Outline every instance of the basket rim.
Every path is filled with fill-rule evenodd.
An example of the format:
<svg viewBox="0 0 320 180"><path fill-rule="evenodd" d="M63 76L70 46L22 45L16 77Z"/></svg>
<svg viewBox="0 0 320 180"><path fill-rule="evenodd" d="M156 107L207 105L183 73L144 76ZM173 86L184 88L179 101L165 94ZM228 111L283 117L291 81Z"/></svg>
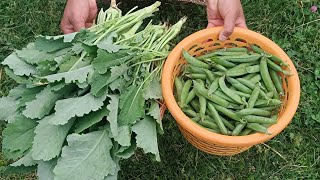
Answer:
<svg viewBox="0 0 320 180"><path fill-rule="evenodd" d="M300 82L297 71L293 63L286 53L275 43L271 40L263 35L248 29L245 29L236 27L230 38L237 37L242 35L255 40L257 44L267 44L269 49L273 51L282 59L289 64L289 67L293 74L293 75L287 78L289 94L287 104L281 116L279 116L277 124L272 125L267 129L273 134L269 135L261 133L256 133L244 136L230 136L218 134L207 130L201 127L196 123L189 119L189 117L185 115L179 107L174 97L173 93L172 80L173 72L176 61L180 58L183 48L195 42L200 38L209 36L217 38L223 27L217 27L207 28L196 32L188 36L178 43L168 56L163 69L161 84L162 88L163 97L166 105L176 122L186 130L202 140L214 143L220 145L233 147L250 146L258 144L269 140L279 134L291 121L298 107L300 99Z"/></svg>

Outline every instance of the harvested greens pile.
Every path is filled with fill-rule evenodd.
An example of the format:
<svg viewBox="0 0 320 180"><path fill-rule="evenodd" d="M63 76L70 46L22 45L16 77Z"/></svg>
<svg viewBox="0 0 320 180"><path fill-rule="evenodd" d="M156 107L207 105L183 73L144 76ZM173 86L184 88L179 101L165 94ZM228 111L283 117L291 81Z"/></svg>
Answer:
<svg viewBox="0 0 320 180"><path fill-rule="evenodd" d="M136 7L123 16L120 9L113 5L105 11L101 10L94 26L88 29L66 35L48 37L41 36L21 50L16 50L1 63L5 66L6 73L19 84L9 92L8 96L0 98L0 119L9 122L3 133L2 151L5 158L16 161L9 166L24 167L28 166L37 168L37 174L40 179L73 179L77 180L100 179L116 179L119 169L119 160L131 157L137 148L141 148L155 160L160 161L157 139L157 134L163 134L161 122L161 103L162 97L160 83L160 78L162 67L170 49L169 41L173 39L179 32L186 19L184 18L169 28L166 24L153 25L151 21L146 25L142 26L145 19L152 16L158 9L160 2L156 2L151 6L135 11Z"/></svg>
<svg viewBox="0 0 320 180"><path fill-rule="evenodd" d="M289 71L285 70L288 65L279 58L264 51L255 45L251 45L251 49L234 47L215 50L198 57L194 57L185 50L183 50L182 55L189 64L184 65L181 75L175 78L175 97L179 106L186 115L192 120L207 130L224 135L242 136L258 132L269 134L268 127L277 123L278 113L280 109L285 92L282 86L282 78L293 74Z"/></svg>

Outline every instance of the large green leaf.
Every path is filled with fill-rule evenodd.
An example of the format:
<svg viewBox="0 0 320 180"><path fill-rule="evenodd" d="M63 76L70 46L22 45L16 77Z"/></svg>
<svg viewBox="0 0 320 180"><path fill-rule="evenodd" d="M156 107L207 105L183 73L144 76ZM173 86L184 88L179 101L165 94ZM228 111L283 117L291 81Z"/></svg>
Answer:
<svg viewBox="0 0 320 180"><path fill-rule="evenodd" d="M131 139L131 130L129 126L128 125L124 125L122 126L121 126L117 128L117 131L116 136L114 133L112 136L116 142L117 141L121 146L130 146L131 142L130 143Z"/></svg>
<svg viewBox="0 0 320 180"><path fill-rule="evenodd" d="M77 69L65 72L54 74L42 77L40 78L45 79L50 82L61 81L63 78L65 81L65 83L70 84L68 83L77 82L82 83L86 81L89 74L92 73L93 73L93 69L92 65L88 65L90 66L87 66Z"/></svg>
<svg viewBox="0 0 320 180"><path fill-rule="evenodd" d="M145 113L144 104L145 100L144 102L143 94L140 88L136 86L132 85L129 89L130 94L129 95L126 99L124 99L122 110L121 110L118 118L118 122L125 125L128 124L132 124L139 120L144 114Z"/></svg>
<svg viewBox="0 0 320 180"><path fill-rule="evenodd" d="M33 66L27 63L18 57L16 53L11 53L7 58L6 57L2 63L3 65L7 65L9 68L13 70L14 74L20 76L27 75L27 76L31 75L36 74L36 68Z"/></svg>
<svg viewBox="0 0 320 180"><path fill-rule="evenodd" d="M37 124L34 120L29 119L21 115L18 115L15 120L11 123L7 125L3 132L3 149L7 149L12 152L17 151L19 150L23 152L29 149L32 145L33 139L35 135L34 131Z"/></svg>
<svg viewBox="0 0 320 180"><path fill-rule="evenodd" d="M17 55L21 58L27 62L31 64L39 64L41 62L49 60L53 61L54 58L54 54L50 54L46 52L37 50L35 49L30 49L24 48L21 50L16 50Z"/></svg>
<svg viewBox="0 0 320 180"><path fill-rule="evenodd" d="M35 42L36 49L41 50L47 52L52 52L66 48L72 46L72 43L68 42L64 42L64 39L59 37L53 38L55 37L48 37L38 36Z"/></svg>
<svg viewBox="0 0 320 180"><path fill-rule="evenodd" d="M7 122L12 122L17 113L18 105L19 102L14 98L12 97L3 97L1 98L0 99L0 120L9 121Z"/></svg>
<svg viewBox="0 0 320 180"><path fill-rule="evenodd" d="M154 76L146 85L145 90L144 88L145 93L144 91L144 97L146 100L151 99L162 99L162 94L160 80L157 76Z"/></svg>
<svg viewBox="0 0 320 180"><path fill-rule="evenodd" d="M55 108L55 112L51 117L50 115L49 122L51 124L58 125L62 125L67 123L72 117L81 117L86 114L90 113L92 111L96 111L100 109L104 104L104 100L106 99L106 95L102 96L98 98L94 96L90 93L87 94L83 96L71 98L60 100L57 101L54 110Z"/></svg>
<svg viewBox="0 0 320 180"><path fill-rule="evenodd" d="M132 131L136 133L136 138L137 146L143 149L145 153L152 153L152 155L156 161L160 161L160 157L158 148L157 137L156 122L149 116L145 116L145 118L141 120L132 126Z"/></svg>
<svg viewBox="0 0 320 180"><path fill-rule="evenodd" d="M105 131L97 131L82 135L74 134L69 135L67 139L68 143L68 146L63 147L61 157L58 161L57 165L54 169L55 179L60 180L75 180L102 179L109 174L114 174L116 169L116 165L110 155L110 150L112 147L112 142L108 135L108 132L104 130Z"/></svg>
<svg viewBox="0 0 320 180"><path fill-rule="evenodd" d="M104 86L105 87L109 84L108 80L110 77L110 73L100 74L96 71L95 70L93 77L92 76L91 88L91 92L94 96L98 96L98 97L102 95L104 94L102 94L105 90Z"/></svg>
<svg viewBox="0 0 320 180"><path fill-rule="evenodd" d="M37 175L39 179L40 180L52 180L54 179L54 175L53 170L57 163L57 159L53 159L49 161L40 161L38 164Z"/></svg>
<svg viewBox="0 0 320 180"><path fill-rule="evenodd" d="M110 97L109 105L108 103L107 108L109 111L110 112L107 118L108 122L109 120L111 132L113 136L117 136L118 134L118 119L117 121L118 114L118 110L119 96L117 95L108 95L109 99Z"/></svg>
<svg viewBox="0 0 320 180"><path fill-rule="evenodd" d="M120 45L116 45L113 43L113 39L116 38L117 38L117 34L114 32L111 33L104 39L97 44L97 47L101 49L103 49L109 52L110 53L116 52L120 50L121 46Z"/></svg>
<svg viewBox="0 0 320 180"><path fill-rule="evenodd" d="M30 84L31 82L32 81L25 76L19 76L14 74L13 70L9 69L11 68L5 67L5 72L7 76L8 74L8 76L19 84Z"/></svg>
<svg viewBox="0 0 320 180"><path fill-rule="evenodd" d="M133 57L135 56L127 50L119 50L118 52L112 53L108 53L107 51L100 49L97 52L99 53L92 63L95 70L96 70L101 74L103 74L107 72L110 68L111 67L119 65L124 63Z"/></svg>
<svg viewBox="0 0 320 180"><path fill-rule="evenodd" d="M23 112L23 116L24 115L29 118L33 119L37 118L40 119L49 114L53 107L54 107L55 103L62 94L58 94L53 92L52 93L50 88L46 88L36 95L36 99L30 102L27 102L26 104L26 108Z"/></svg>
<svg viewBox="0 0 320 180"><path fill-rule="evenodd" d="M11 164L11 166L16 166L14 167L19 166L33 166L37 164L37 161L33 160L32 156L32 152L30 150L26 155L17 161Z"/></svg>
<svg viewBox="0 0 320 180"><path fill-rule="evenodd" d="M116 156L120 158L126 159L130 158L133 154L134 156L135 151L137 147L135 140L132 140L131 145L129 146L121 146L116 153Z"/></svg>
<svg viewBox="0 0 320 180"><path fill-rule="evenodd" d="M90 127L99 122L103 119L103 117L107 116L109 113L108 109L106 107L102 107L100 110L93 112L92 112L77 119L76 122L74 132L76 133L80 133L86 129L90 128Z"/></svg>
<svg viewBox="0 0 320 180"><path fill-rule="evenodd" d="M4 157L5 158L9 160L9 159L16 160L17 160L22 157L28 152L26 151L17 150L15 151L11 151L7 149L2 149L2 153Z"/></svg>
<svg viewBox="0 0 320 180"><path fill-rule="evenodd" d="M35 135L33 144L32 149L32 156L34 160L42 160L47 161L52 159L56 157L60 154L62 146L69 131L69 130L73 124L74 120L70 120L67 124L63 125L55 125L49 124L49 121L51 116L46 116L41 120L35 130L36 135Z"/></svg>
<svg viewBox="0 0 320 180"><path fill-rule="evenodd" d="M153 100L152 102L151 100L151 105L148 111L147 115L149 115L155 119L157 123L157 129L160 134L164 134L163 125L162 127L162 122L161 113L159 105L157 101Z"/></svg>

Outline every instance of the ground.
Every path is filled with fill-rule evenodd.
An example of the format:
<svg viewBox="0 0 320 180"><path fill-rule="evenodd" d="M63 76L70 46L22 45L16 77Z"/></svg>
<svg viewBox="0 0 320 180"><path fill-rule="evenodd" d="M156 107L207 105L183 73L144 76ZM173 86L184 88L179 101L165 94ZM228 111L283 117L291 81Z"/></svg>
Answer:
<svg viewBox="0 0 320 180"><path fill-rule="evenodd" d="M279 135L264 144L256 145L245 152L231 157L223 157L207 154L198 150L188 143L180 133L174 120L168 112L163 121L165 134L159 137L159 146L162 163L154 162L147 156L140 152L131 158L121 162L121 171L118 179L320 179L320 95L320 11L313 13L309 9L313 4L320 6L319 0L303 0L258 0L254 1L242 0L247 22L249 28L262 34L276 42L292 59L298 71L301 85L301 97L299 107L290 125ZM31 1L19 0L1 0L0 5L0 62L13 50L21 48L31 41L38 35L55 35L60 33L59 24L65 2L64 0L35 0ZM160 10L154 18L158 21L165 21L173 23L183 16L187 16L188 20L179 36L173 43L178 42L189 34L206 27L206 15L204 7L188 3L163 1ZM6 95L14 83L4 74L2 66L0 72L0 97ZM145 2L123 1L119 7L125 12L136 5L142 7L155 2L150 0ZM0 180L36 179L33 173L26 174L0 175ZM0 156L0 165L7 165L7 161ZM107 7L105 3L101 2L98 7ZM6 126L2 122L0 132Z"/></svg>

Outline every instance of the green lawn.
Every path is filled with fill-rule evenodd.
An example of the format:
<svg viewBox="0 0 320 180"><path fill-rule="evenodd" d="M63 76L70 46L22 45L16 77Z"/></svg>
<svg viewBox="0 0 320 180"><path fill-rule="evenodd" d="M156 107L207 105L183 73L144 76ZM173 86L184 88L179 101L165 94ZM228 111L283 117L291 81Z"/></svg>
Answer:
<svg viewBox="0 0 320 180"><path fill-rule="evenodd" d="M286 51L294 63L299 73L301 85L301 97L299 107L291 124L279 135L264 144L255 146L243 153L230 157L221 157L207 154L198 150L188 143L181 135L173 118L167 112L163 121L165 132L164 136L159 136L159 146L162 163L154 162L141 152L137 152L132 158L122 161L119 179L273 179L320 179L320 50L320 12L311 13L309 9L314 3L320 6L319 0L305 0L301 1L285 0L257 0L253 1L247 0L242 0L247 21L248 27L270 38ZM19 0L1 0L0 5L0 62L16 48L21 48L34 39L35 35L55 35L60 33L59 24L64 5L64 0L35 0L31 1ZM163 1L162 6L154 18L158 21L166 21L173 23L185 15L189 17L183 30L175 43L192 33L206 27L206 17L205 8L198 5L174 2ZM0 73L0 96L4 96L15 84L5 75L1 66ZM121 3L120 8L125 12L137 5L141 7L155 2L150 0L146 2L125 1ZM0 175L0 179L36 179L34 174L26 174ZM9 163L0 156L0 165L4 166ZM5 123L1 123L0 132L5 127ZM99 7L107 7L106 4L100 3Z"/></svg>

